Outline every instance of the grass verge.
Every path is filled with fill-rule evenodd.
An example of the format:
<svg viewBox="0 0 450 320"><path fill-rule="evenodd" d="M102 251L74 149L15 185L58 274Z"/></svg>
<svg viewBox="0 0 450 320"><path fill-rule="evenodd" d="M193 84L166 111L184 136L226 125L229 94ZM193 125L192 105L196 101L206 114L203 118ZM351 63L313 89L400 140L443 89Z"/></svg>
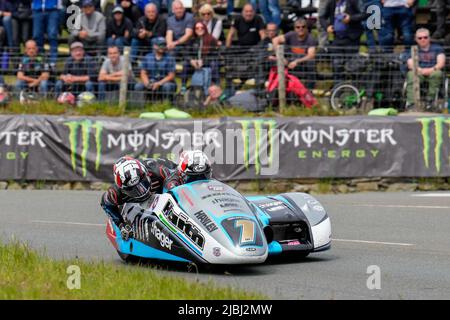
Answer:
<svg viewBox="0 0 450 320"><path fill-rule="evenodd" d="M262 295L239 291L229 287L221 288L216 286L210 282L206 284L187 280L177 277L163 276L151 268L127 266L104 262L92 262L80 260L67 260L55 261L29 248L26 244L12 242L8 244L0 243L0 299L54 299L58 300L75 299L144 299L148 300L171 299L186 300L193 299L264 299ZM81 274L80 289L68 290L67 281L72 274L67 274L67 268L72 265L79 266Z"/></svg>

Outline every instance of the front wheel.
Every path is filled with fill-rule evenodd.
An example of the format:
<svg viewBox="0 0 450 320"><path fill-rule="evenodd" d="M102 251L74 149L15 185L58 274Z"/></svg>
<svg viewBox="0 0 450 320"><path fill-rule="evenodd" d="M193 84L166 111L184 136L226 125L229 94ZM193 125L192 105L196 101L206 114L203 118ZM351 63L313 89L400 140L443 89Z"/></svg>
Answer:
<svg viewBox="0 0 450 320"><path fill-rule="evenodd" d="M332 93L330 99L331 106L335 111L348 110L354 108L359 108L361 101L360 92L356 87L349 83L343 83L339 84L332 89Z"/></svg>

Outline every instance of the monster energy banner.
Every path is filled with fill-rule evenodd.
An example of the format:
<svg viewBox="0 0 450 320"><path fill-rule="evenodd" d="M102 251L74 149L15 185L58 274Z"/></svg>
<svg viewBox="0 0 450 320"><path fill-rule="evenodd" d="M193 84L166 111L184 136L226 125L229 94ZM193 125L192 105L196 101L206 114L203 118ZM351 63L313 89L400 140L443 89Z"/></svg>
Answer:
<svg viewBox="0 0 450 320"><path fill-rule="evenodd" d="M124 118L91 118L44 116L4 116L0 117L0 180L112 181L112 168L114 161L125 154L140 158L159 157L175 160L183 149L201 149L209 156L213 163L214 176L220 180L319 177L417 177L450 176L450 116L416 117L362 117L256 118L230 118L199 120L167 120L153 121Z"/></svg>

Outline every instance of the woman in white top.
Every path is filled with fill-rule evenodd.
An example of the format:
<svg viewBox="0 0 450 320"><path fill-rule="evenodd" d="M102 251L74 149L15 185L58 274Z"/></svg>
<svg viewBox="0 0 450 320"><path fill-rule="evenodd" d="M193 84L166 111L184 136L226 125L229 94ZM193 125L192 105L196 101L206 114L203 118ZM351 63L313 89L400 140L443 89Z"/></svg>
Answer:
<svg viewBox="0 0 450 320"><path fill-rule="evenodd" d="M200 21L201 21L207 26L208 32L211 35L218 41L219 47L225 39L223 32L222 20L215 18L215 13L213 7L209 4L203 4L199 10Z"/></svg>

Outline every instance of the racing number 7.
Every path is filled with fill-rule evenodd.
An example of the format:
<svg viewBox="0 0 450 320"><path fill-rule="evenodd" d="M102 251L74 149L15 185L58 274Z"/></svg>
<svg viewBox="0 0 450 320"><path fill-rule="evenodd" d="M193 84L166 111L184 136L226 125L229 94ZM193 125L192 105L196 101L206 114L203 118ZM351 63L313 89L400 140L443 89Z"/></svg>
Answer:
<svg viewBox="0 0 450 320"><path fill-rule="evenodd" d="M255 226L253 221L249 220L237 220L235 226L236 224L236 228L241 228L240 242L241 246L243 244L251 244L255 242Z"/></svg>

